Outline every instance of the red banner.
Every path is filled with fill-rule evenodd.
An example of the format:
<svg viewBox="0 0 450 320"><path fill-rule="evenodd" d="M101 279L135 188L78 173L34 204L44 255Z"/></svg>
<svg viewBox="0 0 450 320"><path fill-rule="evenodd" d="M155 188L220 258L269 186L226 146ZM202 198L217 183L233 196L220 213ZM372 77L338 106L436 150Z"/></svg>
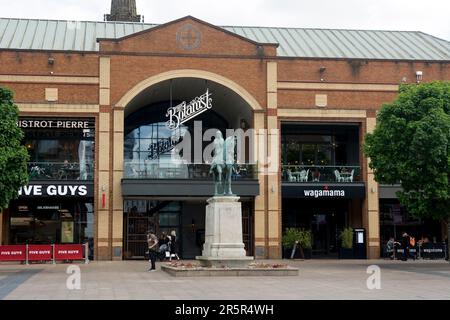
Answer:
<svg viewBox="0 0 450 320"><path fill-rule="evenodd" d="M55 260L82 260L84 259L83 254L83 245L55 245Z"/></svg>
<svg viewBox="0 0 450 320"><path fill-rule="evenodd" d="M28 248L28 260L31 261L51 261L53 256L52 251L53 250L52 245L29 245Z"/></svg>
<svg viewBox="0 0 450 320"><path fill-rule="evenodd" d="M25 261L26 259L26 246L24 245L13 245L11 246L0 246L0 261Z"/></svg>

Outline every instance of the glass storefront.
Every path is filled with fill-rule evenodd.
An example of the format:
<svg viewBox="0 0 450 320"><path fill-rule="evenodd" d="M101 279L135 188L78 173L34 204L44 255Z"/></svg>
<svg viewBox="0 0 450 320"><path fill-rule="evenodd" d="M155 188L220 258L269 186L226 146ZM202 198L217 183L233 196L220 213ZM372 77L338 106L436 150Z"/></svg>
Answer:
<svg viewBox="0 0 450 320"><path fill-rule="evenodd" d="M405 232L414 237L418 240L426 237L430 242L438 243L443 241L444 237L442 233L442 225L439 221L427 219L419 219L409 214L405 208L401 205L397 199L380 199L380 234L382 245L383 247L392 236L397 240L401 239L402 233Z"/></svg>
<svg viewBox="0 0 450 320"><path fill-rule="evenodd" d="M356 125L336 125L289 124L287 123L282 125L282 136L281 140L283 173L282 177L285 182L352 182L360 180L359 151L359 127Z"/></svg>
<svg viewBox="0 0 450 320"><path fill-rule="evenodd" d="M20 118L18 124L25 133L24 144L27 148L30 156L29 166L30 180L92 180L94 175L95 133L95 119L53 118Z"/></svg>
<svg viewBox="0 0 450 320"><path fill-rule="evenodd" d="M301 125L287 124L282 126L282 163L288 165L359 165L359 128L356 126L335 126Z"/></svg>
<svg viewBox="0 0 450 320"><path fill-rule="evenodd" d="M174 178L187 179L193 171L199 170L190 165L174 158L181 158L183 155L182 151L175 148L177 144L181 143L188 132L194 138L194 121L189 121L175 130L168 129L166 125L167 119L166 115L168 102L145 107L127 117L125 123L125 137L124 148L125 170L124 174L126 178L138 178L169 179ZM201 122L203 132L210 128L216 128L221 131L225 136L225 131L228 127L228 123L218 114L211 110L207 112L199 115L195 120ZM202 149L211 143L211 141L203 143ZM189 163L195 163L192 157Z"/></svg>
<svg viewBox="0 0 450 320"><path fill-rule="evenodd" d="M54 243L71 244L83 244L88 242L91 248L91 254L92 254L94 238L94 210L93 199L79 200L71 200L42 198L40 199L22 199L14 201L10 207L10 244L50 244Z"/></svg>
<svg viewBox="0 0 450 320"><path fill-rule="evenodd" d="M20 117L17 124L24 132L24 138L23 143L26 147L30 156L29 165L30 184L19 189L19 199L11 202L8 212L8 244L89 244L91 260L93 258L95 230L94 225L94 203L93 194L95 139L95 118Z"/></svg>
<svg viewBox="0 0 450 320"><path fill-rule="evenodd" d="M314 257L323 257L336 258L340 244L339 236L341 231L348 226L352 212L350 212L350 204L352 200L315 200L283 199L283 220L282 224L283 232L288 228L299 228L311 231L312 239L312 253Z"/></svg>
<svg viewBox="0 0 450 320"><path fill-rule="evenodd" d="M158 235L164 234L169 234L174 230L180 237L181 233L180 224L181 226L181 214L182 206L180 202L176 201L131 200L126 200L124 203L124 259L143 259L147 250L146 232L150 231Z"/></svg>

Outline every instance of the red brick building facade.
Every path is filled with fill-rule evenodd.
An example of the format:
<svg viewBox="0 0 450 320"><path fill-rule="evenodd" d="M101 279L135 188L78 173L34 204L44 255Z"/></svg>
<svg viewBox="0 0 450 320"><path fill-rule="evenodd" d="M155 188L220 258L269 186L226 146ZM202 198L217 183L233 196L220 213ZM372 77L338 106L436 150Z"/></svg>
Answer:
<svg viewBox="0 0 450 320"><path fill-rule="evenodd" d="M133 242L127 217L127 199L139 201L179 201L184 209L180 209L179 224L170 226L178 229L186 246L201 237L199 218L184 219L185 209L191 205L188 194L160 194L156 196L141 194L124 195L126 118L149 102L161 101L160 94L169 99L169 93L159 93L151 88L166 89L170 80L184 90L179 100L189 97L189 84L192 79L200 79L214 84L220 94L233 97L237 110L246 109L242 114L251 129L280 129L278 158L282 165L292 165L294 169L287 171L281 166L277 175L259 174L256 178L258 195L248 194L248 250L257 258L281 258L283 228L290 226L312 226L316 245L329 253L337 232L328 230L348 226L365 229L367 258L380 257L380 198L381 188L375 181L360 148L365 134L374 130L377 109L396 98L399 83L416 83L419 70L423 75L419 81L450 80L450 43L439 39L441 58L426 58L417 53L415 58L386 58L382 55L384 48L373 48L374 57L343 57L279 55L280 44L275 42L262 43L191 17L185 18L112 38L98 37L98 50L72 49L69 37L53 40L65 42L58 47L32 44L29 49L14 45L14 38L7 39L7 32L0 33L0 86L12 89L22 118L53 119L91 119L95 125L95 143L92 203L92 248L95 258L101 260L126 259L140 254L127 255L128 242ZM329 215L315 212L316 202L292 196L286 202L283 194L286 186L300 195L302 181L290 177L296 166L284 158L283 125L297 132L291 136L302 136L300 127L307 128L305 135L316 141L317 135L328 127L341 131L347 124L355 128L356 136L345 141L353 140L358 150L354 163L359 169L358 188L364 195L339 202L345 213L336 212ZM308 165L317 166L313 161L324 161L324 167L344 165L352 151L342 151L342 159L336 150L322 151L323 143L307 142L299 153L302 166L312 145L316 150ZM13 243L11 220L13 208L0 215L2 244ZM308 207L312 221L302 223L290 212L290 218L284 218L285 212ZM191 195L200 209L204 204L206 196ZM106 24L105 28L123 28L133 28L133 24ZM334 186L336 181L317 179L321 187ZM342 222L333 222L328 218L342 214ZM303 182L313 182L312 169ZM288 157L297 149L286 146ZM233 120L227 112L224 118L239 122L240 118ZM396 49L394 44L386 42L394 53ZM331 209L336 205L331 201L327 206ZM410 46L412 54L418 50ZM33 31L27 28L26 35ZM78 183L80 177L72 179ZM78 240L85 241L86 235Z"/></svg>

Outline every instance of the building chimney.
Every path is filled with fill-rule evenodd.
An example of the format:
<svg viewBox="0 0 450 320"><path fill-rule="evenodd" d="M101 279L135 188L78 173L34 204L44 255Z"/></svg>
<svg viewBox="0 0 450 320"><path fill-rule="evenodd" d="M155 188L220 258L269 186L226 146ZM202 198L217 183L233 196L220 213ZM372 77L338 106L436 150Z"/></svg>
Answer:
<svg viewBox="0 0 450 320"><path fill-rule="evenodd" d="M135 22L141 22L141 16L137 14L136 4L136 0L111 0L111 13L105 15L105 21L114 21Z"/></svg>

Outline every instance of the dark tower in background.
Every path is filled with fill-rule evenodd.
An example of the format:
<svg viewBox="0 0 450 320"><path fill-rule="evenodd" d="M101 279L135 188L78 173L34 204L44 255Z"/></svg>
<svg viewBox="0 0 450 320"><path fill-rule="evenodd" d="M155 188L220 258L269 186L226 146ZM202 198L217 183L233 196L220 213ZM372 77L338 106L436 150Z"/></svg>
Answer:
<svg viewBox="0 0 450 320"><path fill-rule="evenodd" d="M135 22L141 22L141 16L137 14L136 4L136 0L111 0L111 13L105 15L105 21L114 21ZM143 22L143 16L142 19Z"/></svg>

